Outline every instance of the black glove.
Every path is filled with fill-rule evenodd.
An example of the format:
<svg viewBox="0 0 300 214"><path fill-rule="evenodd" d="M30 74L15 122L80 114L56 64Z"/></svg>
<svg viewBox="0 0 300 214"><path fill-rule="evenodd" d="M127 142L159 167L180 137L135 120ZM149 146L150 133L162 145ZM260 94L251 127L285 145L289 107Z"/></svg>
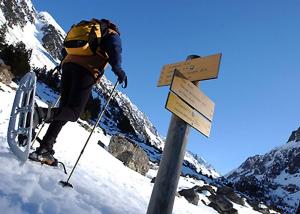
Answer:
<svg viewBox="0 0 300 214"><path fill-rule="evenodd" d="M125 72L121 69L113 69L113 71L118 78L119 84L123 84L121 83L125 84L121 87L126 88L127 86L127 76Z"/></svg>

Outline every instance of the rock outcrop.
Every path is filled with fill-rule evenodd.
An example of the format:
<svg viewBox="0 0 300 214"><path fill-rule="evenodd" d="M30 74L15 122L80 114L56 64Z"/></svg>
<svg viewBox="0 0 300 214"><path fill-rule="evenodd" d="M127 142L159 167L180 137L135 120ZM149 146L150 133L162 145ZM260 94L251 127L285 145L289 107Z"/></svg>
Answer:
<svg viewBox="0 0 300 214"><path fill-rule="evenodd" d="M11 67L6 65L0 61L0 82L5 83L3 84L9 85L14 77L14 76L11 72Z"/></svg>
<svg viewBox="0 0 300 214"><path fill-rule="evenodd" d="M120 136L113 136L110 141L110 143L108 147L108 151L114 156L121 161L128 167L133 170L134 170L143 175L145 175L148 171L150 167L149 163L149 159L147 155L139 146L132 143L125 138Z"/></svg>

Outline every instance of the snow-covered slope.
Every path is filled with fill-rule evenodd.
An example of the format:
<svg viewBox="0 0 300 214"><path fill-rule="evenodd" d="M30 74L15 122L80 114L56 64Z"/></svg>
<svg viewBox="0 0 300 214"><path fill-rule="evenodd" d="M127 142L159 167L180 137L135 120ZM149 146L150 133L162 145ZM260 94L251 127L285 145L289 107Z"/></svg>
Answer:
<svg viewBox="0 0 300 214"><path fill-rule="evenodd" d="M17 1L13 0L0 0L0 26L5 25L7 30L6 37L7 42L14 43L21 41L26 45L28 49L32 49L32 53L31 64L36 67L42 67L47 66L49 69L55 66L58 62L60 50L65 33L61 27L56 22L47 12L37 12L33 6L30 0L21 0Z"/></svg>
<svg viewBox="0 0 300 214"><path fill-rule="evenodd" d="M14 90L0 82L0 98L6 102L0 102L0 208L2 213L102 213L106 214L117 213L145 213L153 185L150 181L156 175L164 144L163 140L152 123L142 111L130 101L129 97L118 91L116 96L111 102L100 125L87 148L71 180L74 189L64 189L58 185L58 181L66 178L62 171L30 162L21 166L18 161L9 150L6 139L6 133L10 109L14 95ZM30 0L0 0L0 28L6 30L6 40L10 43L21 41L33 51L31 62L32 66L52 68L59 61L62 42L65 34L63 30L47 12L39 12L35 10ZM184 190L188 188L196 188L196 196L200 199L198 205L192 205L183 197L176 197L174 213L214 213L222 207L228 211L242 213L256 213L240 194L235 192L216 179L219 175L209 164L191 152L187 152L184 161L181 178L179 184L178 190ZM99 141L107 145L112 135L123 135L132 143L139 145L146 152L150 159L152 168L145 177L127 168L118 160L113 157L105 150L95 143ZM57 140L55 147L55 156L66 164L69 172L78 156L89 133L82 126L83 120L79 123L68 123L63 129ZM41 99L38 104L43 105L47 102L54 103L58 95L41 82L37 84L37 96ZM110 81L103 77L100 84L93 91L93 95L101 100L101 105L103 106L113 86ZM255 210L262 210L257 206Z"/></svg>
<svg viewBox="0 0 300 214"><path fill-rule="evenodd" d="M0 205L1 213L27 214L40 213L76 213L81 214L85 213L120 214L141 214L146 213L148 203L153 186L150 175L145 177L126 167L96 143L100 138L102 142L109 142L109 136L105 136L100 129L96 130L95 134L88 145L70 181L74 187L73 189L63 188L57 183L61 180L66 180L67 177L60 168L56 169L28 161L22 166L11 152L6 141L6 133L11 106L15 92L9 87L0 83L0 96L5 102L0 102L0 163L1 167L0 174ZM56 156L59 160L64 162L69 173L78 156L89 133L77 123L68 123L64 128L59 136L55 145ZM183 197L176 197L173 214L202 214L217 213L214 209L205 205L205 201L208 201L207 194L200 194L201 200L197 206L191 204ZM193 187L194 185L203 186L205 182L192 179L181 177L179 184L179 189ZM257 213L249 205L243 206L234 203L234 208L243 214ZM39 96L43 96L40 90L45 89L41 84L38 89Z"/></svg>
<svg viewBox="0 0 300 214"><path fill-rule="evenodd" d="M36 67L42 67L47 66L48 69L52 68L59 62L60 52L65 34L64 31L49 13L36 11L30 0L8 0L6 1L0 0L0 26L5 25L7 29L6 40L10 43L21 41L25 43L28 49L32 49L32 53L31 64ZM146 152L149 156L151 161L158 163L160 159L164 143L155 127L147 117L138 107L134 105L126 95L119 92L111 103L108 110L100 124L108 135L124 135L134 143L139 144ZM202 161L200 162L195 159L193 155L188 155L185 159L185 174L189 174L198 177L204 176L214 178L220 175L208 164ZM101 99L101 105L103 106L113 86L110 81L103 77L97 89L94 90L93 94Z"/></svg>
<svg viewBox="0 0 300 214"><path fill-rule="evenodd" d="M289 140L289 142L280 147L274 149L264 155L257 155L249 158L238 168L229 173L227 177L237 190L249 195L253 196L259 200L260 199L265 201L269 204L277 207L283 210L284 213L296 213L296 210L299 205L300 197L300 144L299 139L300 129L293 132Z"/></svg>

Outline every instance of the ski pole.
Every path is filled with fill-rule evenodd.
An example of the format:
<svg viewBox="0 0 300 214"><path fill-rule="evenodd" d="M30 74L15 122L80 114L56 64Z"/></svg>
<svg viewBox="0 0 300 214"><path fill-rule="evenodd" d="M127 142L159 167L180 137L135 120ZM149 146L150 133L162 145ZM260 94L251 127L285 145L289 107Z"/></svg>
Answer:
<svg viewBox="0 0 300 214"><path fill-rule="evenodd" d="M45 125L45 124L44 120L41 125L41 127L38 131L33 140L32 139L31 149L33 149L33 146L36 140L41 132ZM53 106L54 107L49 107L51 108L55 107L58 103L61 97L62 96L59 96Z"/></svg>
<svg viewBox="0 0 300 214"><path fill-rule="evenodd" d="M94 131L101 119L104 114L105 111L109 103L113 96L115 90L119 83L118 79L108 99L104 108L98 118L97 121L93 127L93 128L88 137L82 150L81 151L79 156L67 180L68 181L64 181L62 180L58 182L64 187L72 187L73 189L73 186L69 181L80 159Z"/></svg>

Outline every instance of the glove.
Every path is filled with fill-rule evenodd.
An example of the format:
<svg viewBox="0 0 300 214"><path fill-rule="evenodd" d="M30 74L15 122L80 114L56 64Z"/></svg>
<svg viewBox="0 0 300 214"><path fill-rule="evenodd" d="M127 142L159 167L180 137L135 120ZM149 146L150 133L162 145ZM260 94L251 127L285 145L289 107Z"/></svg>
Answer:
<svg viewBox="0 0 300 214"><path fill-rule="evenodd" d="M121 69L114 69L113 71L118 78L119 85L120 84L124 83L123 84L123 86L121 87L126 88L127 86L127 76L125 72Z"/></svg>

